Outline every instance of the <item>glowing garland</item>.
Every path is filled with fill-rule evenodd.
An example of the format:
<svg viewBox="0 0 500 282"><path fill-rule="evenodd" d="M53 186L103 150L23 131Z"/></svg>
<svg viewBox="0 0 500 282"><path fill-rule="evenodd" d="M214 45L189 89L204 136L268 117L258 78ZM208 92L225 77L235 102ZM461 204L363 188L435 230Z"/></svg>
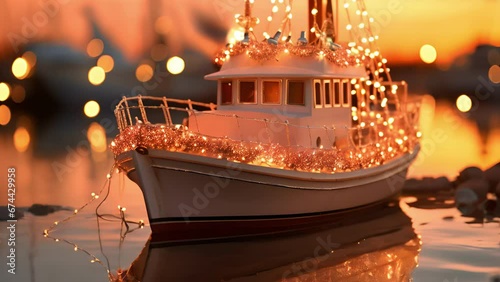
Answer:
<svg viewBox="0 0 500 282"><path fill-rule="evenodd" d="M405 135L398 138L381 134L379 141L362 146L351 146L344 148L323 149L319 148L289 147L274 143L270 144L233 140L228 138L210 137L195 133L183 126L168 127L163 125L144 124L140 123L133 126L129 126L118 135L111 144L111 149L116 156L128 151L134 150L140 147L144 148L186 153L241 163L292 170L320 173L328 173L347 172L379 165L398 156L411 151L411 146L417 138L418 134L409 137Z"/></svg>
<svg viewBox="0 0 500 282"><path fill-rule="evenodd" d="M269 44L265 41L261 42L253 41L247 45L240 42L233 44L229 44L214 57L215 64L222 65L232 57L245 54L252 59L261 62L271 60L279 60L280 55L281 56L293 55L299 57L316 57L320 59L326 58L329 62L341 67L352 66L357 66L364 62L364 57L357 56L353 55L350 49L345 46L342 46L334 50L328 47L323 47L311 44L302 46L286 42L275 45Z"/></svg>

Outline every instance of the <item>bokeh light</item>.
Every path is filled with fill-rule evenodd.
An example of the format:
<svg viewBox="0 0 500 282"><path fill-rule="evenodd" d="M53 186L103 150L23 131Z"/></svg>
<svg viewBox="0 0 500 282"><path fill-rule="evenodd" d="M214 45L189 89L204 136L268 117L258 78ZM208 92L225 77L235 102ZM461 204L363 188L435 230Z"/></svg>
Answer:
<svg viewBox="0 0 500 282"><path fill-rule="evenodd" d="M170 18L166 16L162 16L158 18L157 18L154 24L154 28L157 33L160 34L167 35L170 31L172 28L172 23Z"/></svg>
<svg viewBox="0 0 500 282"><path fill-rule="evenodd" d="M98 123L94 122L92 123L91 123L87 132L87 137L91 146L91 149L96 152L105 152L107 149L107 145L106 134L104 128Z"/></svg>
<svg viewBox="0 0 500 282"><path fill-rule="evenodd" d="M179 57L175 56L173 57L171 57L167 62L166 66L168 71L172 74L176 75L182 73L185 67L185 63L183 59Z"/></svg>
<svg viewBox="0 0 500 282"><path fill-rule="evenodd" d="M29 73L30 69L30 67L26 59L21 57L19 57L15 59L12 65L12 72L16 78L21 79L23 79L27 77Z"/></svg>
<svg viewBox="0 0 500 282"><path fill-rule="evenodd" d="M0 125L6 125L10 122L11 118L11 112L9 108L5 105L0 105Z"/></svg>
<svg viewBox="0 0 500 282"><path fill-rule="evenodd" d="M94 66L89 70L88 77L89 82L94 85L99 85L103 83L106 77L105 72L103 68L99 66Z"/></svg>
<svg viewBox="0 0 500 282"><path fill-rule="evenodd" d="M26 128L21 126L17 128L13 136L14 145L17 151L20 152L24 152L28 149L30 142L30 135L27 129Z"/></svg>
<svg viewBox="0 0 500 282"><path fill-rule="evenodd" d="M242 41L244 38L244 33L242 30L235 28L231 28L233 29L230 29L227 35L226 40L228 42L234 44L237 42Z"/></svg>
<svg viewBox="0 0 500 282"><path fill-rule="evenodd" d="M1 82L0 85L0 101L4 101L8 99L10 95L10 89L9 85L3 82Z"/></svg>
<svg viewBox="0 0 500 282"><path fill-rule="evenodd" d="M154 71L151 65L145 63L138 66L136 70L136 77L139 81L144 82L149 81L153 76Z"/></svg>
<svg viewBox="0 0 500 282"><path fill-rule="evenodd" d="M33 67L35 66L37 61L37 57L36 54L30 51L26 51L22 56L27 62L29 65L29 66Z"/></svg>
<svg viewBox="0 0 500 282"><path fill-rule="evenodd" d="M90 118L94 117L98 115L100 111L100 107L98 103L95 101L91 100L87 102L84 107L84 112L86 116Z"/></svg>
<svg viewBox="0 0 500 282"><path fill-rule="evenodd" d="M14 85L11 92L11 99L16 103L21 103L25 100L26 96L26 92L24 87L20 85Z"/></svg>
<svg viewBox="0 0 500 282"><path fill-rule="evenodd" d="M96 57L102 54L102 53L104 49L104 44L102 40L97 38L94 38L88 43L87 48L87 54L91 57Z"/></svg>
<svg viewBox="0 0 500 282"><path fill-rule="evenodd" d="M472 107L472 100L467 95L463 94L459 96L456 101L456 105L458 110L465 113L466 112L470 111L470 110Z"/></svg>
<svg viewBox="0 0 500 282"><path fill-rule="evenodd" d="M114 67L114 59L109 55L103 55L98 59L97 64L97 66L102 68L106 73L111 71Z"/></svg>
<svg viewBox="0 0 500 282"><path fill-rule="evenodd" d="M500 83L500 66L498 65L494 65L490 67L488 72L488 76L491 82L496 83L496 84Z"/></svg>
<svg viewBox="0 0 500 282"><path fill-rule="evenodd" d="M420 57L422 61L428 64L430 64L436 61L437 57L437 51L434 46L428 44L424 44L420 49Z"/></svg>
<svg viewBox="0 0 500 282"><path fill-rule="evenodd" d="M151 54L151 58L155 61L161 61L167 58L168 53L168 49L166 45L162 44L156 44L152 46L150 54Z"/></svg>

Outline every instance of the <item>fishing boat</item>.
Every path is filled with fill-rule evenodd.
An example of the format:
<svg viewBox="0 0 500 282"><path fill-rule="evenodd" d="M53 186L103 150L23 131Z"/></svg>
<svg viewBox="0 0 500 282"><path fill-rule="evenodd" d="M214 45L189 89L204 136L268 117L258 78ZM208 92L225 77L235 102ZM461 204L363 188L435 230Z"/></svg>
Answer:
<svg viewBox="0 0 500 282"><path fill-rule="evenodd" d="M214 58L221 70L204 78L218 82L217 102L208 104L186 100L140 96L123 98L115 110L119 133L111 144L117 167L142 188L152 232L152 243L202 240L297 231L334 220L342 212L382 202L397 196L402 188L408 168L418 153L418 103L408 100L406 82L392 82L386 62L376 47L377 36L371 33L369 17L362 0L343 4L348 20L353 9L361 14L361 23L350 22L346 27L352 39L346 43L338 42L338 21L339 7L334 11L331 1L310 1L310 35L302 31L296 42L291 41L292 0L286 4L285 13L279 29L273 37L264 32L262 40L253 31L259 20L252 15L253 1L245 0L245 14L235 16L244 33L243 39L229 44Z"/></svg>

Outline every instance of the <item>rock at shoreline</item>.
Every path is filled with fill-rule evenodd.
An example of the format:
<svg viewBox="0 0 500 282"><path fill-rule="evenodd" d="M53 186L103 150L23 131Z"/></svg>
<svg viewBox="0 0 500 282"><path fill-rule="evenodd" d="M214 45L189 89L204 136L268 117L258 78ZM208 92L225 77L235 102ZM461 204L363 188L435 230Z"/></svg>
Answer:
<svg viewBox="0 0 500 282"><path fill-rule="evenodd" d="M457 207L463 215L470 215L478 209L480 204L486 200L487 195L489 188L489 184L487 180L480 178L470 179L460 184L457 188L455 195L455 202Z"/></svg>
<svg viewBox="0 0 500 282"><path fill-rule="evenodd" d="M47 205L37 204L33 204L32 206L27 209L27 211L37 216L42 216L50 214L60 210L72 210L72 209L65 207L57 205Z"/></svg>
<svg viewBox="0 0 500 282"><path fill-rule="evenodd" d="M417 179L410 179L406 180L403 188L403 192L408 194L423 193L430 193L447 190L448 191L453 189L452 183L445 177L432 178L430 177L425 177L421 180Z"/></svg>
<svg viewBox="0 0 500 282"><path fill-rule="evenodd" d="M500 184L500 162L485 170L484 175L488 181L490 185L490 191L491 193L495 193L495 188L499 186ZM498 188L496 189L497 196L500 195Z"/></svg>
<svg viewBox="0 0 500 282"><path fill-rule="evenodd" d="M485 178L485 174L480 168L476 167L468 167L460 171L460 172L456 179L457 184L460 184L472 179L483 179Z"/></svg>

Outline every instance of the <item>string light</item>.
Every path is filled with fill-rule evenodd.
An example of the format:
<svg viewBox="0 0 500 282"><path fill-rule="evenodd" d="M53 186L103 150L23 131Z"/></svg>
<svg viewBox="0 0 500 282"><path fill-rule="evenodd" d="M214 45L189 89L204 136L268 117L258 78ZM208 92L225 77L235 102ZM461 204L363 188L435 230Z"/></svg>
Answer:
<svg viewBox="0 0 500 282"><path fill-rule="evenodd" d="M106 199L110 189L111 181L111 173L106 174L106 182L97 194L93 192L91 194L91 199L78 209L75 209L73 213L69 216L60 221L55 221L52 226L43 230L43 237L51 239L55 242L62 242L71 246L75 252L81 251L91 258L89 263L97 263L105 269L110 281L118 281L116 277L111 272L107 257L103 254L106 258L106 264L95 255L84 249L79 247L76 243L66 239L54 237L51 235L56 229L58 227L74 218L78 213L89 205L94 201L107 189L106 197L101 201L96 209L98 227L99 229L99 219L104 219L108 221L117 220L125 222L126 230L125 232L121 232L120 241L124 240L125 235L135 230L144 228L144 221L140 220L136 222L127 220L125 218L125 214L126 208L119 205L120 216L108 215L103 215L98 213L98 209L100 206ZM137 228L133 229L129 229L129 224L137 224ZM117 169L114 165L110 171ZM100 236L99 241L100 243Z"/></svg>
<svg viewBox="0 0 500 282"><path fill-rule="evenodd" d="M412 144L417 141L415 137L420 138L421 134L410 136L400 144L395 141L398 133L395 128L388 127L387 119L381 114L373 115L374 120L369 123L370 133L377 131L376 135L370 134L359 139L360 133L356 128L345 128L351 146L347 148L340 148L334 147L329 149L311 148L296 146L286 146L274 143L260 143L235 140L225 137L209 137L194 132L183 126L170 126L139 123L135 125L126 127L115 139L111 149L116 156L139 147L187 153L242 163L300 171L333 173L368 168L385 162L395 157L412 151ZM359 149L365 149L370 154L366 154L360 159L354 160L350 158L350 153ZM395 122L404 126L404 116L391 116L391 124ZM388 155L383 152L389 149L394 154ZM404 127L408 132L412 132L412 127ZM368 126L365 122L361 122L361 127ZM376 143L371 141L380 136Z"/></svg>

